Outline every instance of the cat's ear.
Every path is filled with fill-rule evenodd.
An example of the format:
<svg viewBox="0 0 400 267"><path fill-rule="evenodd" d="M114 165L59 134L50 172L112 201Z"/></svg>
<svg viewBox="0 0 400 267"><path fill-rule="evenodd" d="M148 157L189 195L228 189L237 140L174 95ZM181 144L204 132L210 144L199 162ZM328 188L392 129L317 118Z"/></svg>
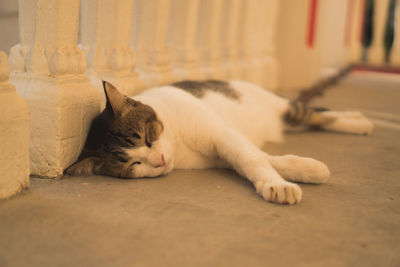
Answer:
<svg viewBox="0 0 400 267"><path fill-rule="evenodd" d="M159 138L159 136L163 130L163 125L160 121L156 120L157 121L153 121L146 124L146 139L149 139L145 141L147 141L151 143L155 141Z"/></svg>
<svg viewBox="0 0 400 267"><path fill-rule="evenodd" d="M96 170L97 170L101 167L101 163L102 164L100 159L96 157L89 157L75 163L69 167L65 170L65 173L72 176L90 176L96 174Z"/></svg>
<svg viewBox="0 0 400 267"><path fill-rule="evenodd" d="M106 98L106 109L111 109L115 115L120 114L123 108L127 101L127 97L120 93L117 88L110 83L106 81L103 81L103 86Z"/></svg>

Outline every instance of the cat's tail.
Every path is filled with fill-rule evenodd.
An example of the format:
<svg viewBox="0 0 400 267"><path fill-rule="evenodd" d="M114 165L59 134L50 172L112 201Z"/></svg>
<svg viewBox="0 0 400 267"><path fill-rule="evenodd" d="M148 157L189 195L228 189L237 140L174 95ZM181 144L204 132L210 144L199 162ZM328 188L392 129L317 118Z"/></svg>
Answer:
<svg viewBox="0 0 400 267"><path fill-rule="evenodd" d="M289 102L289 106L284 116L284 119L286 123L292 126L322 126L331 123L336 119L334 117L329 115L325 113L329 109L323 108L309 107L301 101L296 101Z"/></svg>

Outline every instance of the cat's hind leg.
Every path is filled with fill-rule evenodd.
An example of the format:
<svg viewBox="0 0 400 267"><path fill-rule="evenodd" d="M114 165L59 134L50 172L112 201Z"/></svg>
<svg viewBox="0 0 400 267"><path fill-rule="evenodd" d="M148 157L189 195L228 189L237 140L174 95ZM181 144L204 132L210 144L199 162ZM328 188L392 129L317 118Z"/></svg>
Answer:
<svg viewBox="0 0 400 267"><path fill-rule="evenodd" d="M321 113L321 115L333 118L332 122L325 124L320 125L321 128L325 130L341 132L349 133L366 135L371 133L373 129L373 123L367 119L364 115L359 112L339 111L326 111Z"/></svg>
<svg viewBox="0 0 400 267"><path fill-rule="evenodd" d="M295 126L299 125L317 127L329 131L357 134L370 134L373 129L373 123L367 119L364 115L359 112L347 111L331 111L324 109L308 107L303 103L299 101L290 102L288 109L285 114L285 121L290 125Z"/></svg>
<svg viewBox="0 0 400 267"><path fill-rule="evenodd" d="M327 166L323 163L317 160L310 158L293 155L274 156L268 155L268 159L275 170L286 180L294 182L309 183L320 184L326 182L330 176L330 172Z"/></svg>

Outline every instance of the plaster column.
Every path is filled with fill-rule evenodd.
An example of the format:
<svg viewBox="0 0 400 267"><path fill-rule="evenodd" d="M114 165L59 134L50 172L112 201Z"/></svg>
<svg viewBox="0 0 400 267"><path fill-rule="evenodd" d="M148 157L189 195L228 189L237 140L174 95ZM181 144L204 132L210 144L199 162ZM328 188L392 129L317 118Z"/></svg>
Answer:
<svg viewBox="0 0 400 267"><path fill-rule="evenodd" d="M278 53L279 67L282 71L278 72L279 78L279 90L286 91L292 91L302 89L310 86L317 81L321 72L321 31L323 31L322 24L323 14L319 5L324 3L324 1L299 0L293 1L279 1L278 27L276 41L276 48ZM313 3L318 3L314 13L313 12Z"/></svg>
<svg viewBox="0 0 400 267"><path fill-rule="evenodd" d="M278 86L278 77L279 63L277 59L276 40L277 21L279 12L279 0L269 0L267 1L263 1L264 4L261 16L265 18L261 21L266 21L264 24L268 26L264 29L263 23L260 23L259 27L259 35L261 38L261 43L260 41L262 47L261 54L264 59L266 66L266 73L262 72L260 79L261 85L272 91L276 91Z"/></svg>
<svg viewBox="0 0 400 267"><path fill-rule="evenodd" d="M29 177L30 173L29 160L29 110L28 105L23 98L16 94L15 87L8 82L10 70L7 61L7 55L0 51L0 138L0 199L8 198L25 188L29 187Z"/></svg>
<svg viewBox="0 0 400 267"><path fill-rule="evenodd" d="M223 45L223 52L222 54L224 66L227 72L227 78L232 79L242 79L242 74L241 67L239 59L240 53L240 36L239 31L242 19L241 14L242 14L241 9L243 4L243 0L225 0L223 5L225 10L223 20L223 26L222 26L225 30L221 32L222 39Z"/></svg>
<svg viewBox="0 0 400 267"><path fill-rule="evenodd" d="M342 69L349 64L350 40L351 22L354 6L354 0L324 0L320 2L319 10L320 12L320 29L318 30L318 34L321 45L321 73L322 77L328 77Z"/></svg>
<svg viewBox="0 0 400 267"><path fill-rule="evenodd" d="M16 85L17 93L24 97L28 102L31 115L30 119L31 123L30 161L32 174L47 177L55 177L62 174L64 169L76 160L84 144L91 121L100 112L100 94L85 75L86 65L84 53L77 46L79 9L79 0L19 0L21 44L14 47L10 59L12 70L10 81Z"/></svg>
<svg viewBox="0 0 400 267"><path fill-rule="evenodd" d="M200 70L199 65L199 54L195 46L197 25L198 23L200 0L172 0L170 22L169 46L171 50L173 66L173 70L176 76L181 80L186 79L199 80L203 78L203 74Z"/></svg>
<svg viewBox="0 0 400 267"><path fill-rule="evenodd" d="M368 63L377 64L384 64L384 35L386 22L388 11L389 4L389 0L374 0L374 9L375 7L373 22L373 40L371 46L368 50Z"/></svg>
<svg viewBox="0 0 400 267"><path fill-rule="evenodd" d="M245 0L243 7L243 17L241 33L242 34L241 38L242 44L241 49L241 53L243 72L243 78L246 80L262 86L264 83L262 76L266 75L267 71L265 59L262 54L262 46L265 45L261 42L266 42L267 30L271 25L268 25L265 20L267 17L267 2L262 0Z"/></svg>
<svg viewBox="0 0 400 267"><path fill-rule="evenodd" d="M147 87L168 84L178 80L172 72L171 63L171 57L170 52L167 46L168 28L170 9L170 0L137 0L136 23L133 36L138 58L138 70L140 77L144 82Z"/></svg>
<svg viewBox="0 0 400 267"><path fill-rule="evenodd" d="M400 66L400 0L397 0L396 3L395 19L394 38L393 45L390 57L390 63L391 65Z"/></svg>
<svg viewBox="0 0 400 267"><path fill-rule="evenodd" d="M362 61L362 48L361 37L363 24L364 14L364 10L365 0L347 0L353 2L352 5L351 21L349 43L350 41L350 61L353 63L358 63Z"/></svg>
<svg viewBox="0 0 400 267"><path fill-rule="evenodd" d="M81 15L81 47L86 53L86 57L88 65L87 71L94 85L103 93L102 79L112 83L122 92L127 95L132 95L138 92L139 88L143 87L135 70L135 54L133 50L130 46L133 21L134 0L82 0Z"/></svg>
<svg viewBox="0 0 400 267"><path fill-rule="evenodd" d="M221 33L226 30L222 28L222 16L223 0L202 0L201 2L199 24L196 44L197 43L201 53L201 67L207 79L226 79L226 72L222 66L222 50Z"/></svg>

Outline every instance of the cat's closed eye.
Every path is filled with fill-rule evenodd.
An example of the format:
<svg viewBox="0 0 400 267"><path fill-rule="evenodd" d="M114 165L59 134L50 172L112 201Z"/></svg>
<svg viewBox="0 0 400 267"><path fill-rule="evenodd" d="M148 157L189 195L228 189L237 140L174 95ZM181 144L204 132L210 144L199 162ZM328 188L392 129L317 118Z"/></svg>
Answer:
<svg viewBox="0 0 400 267"><path fill-rule="evenodd" d="M110 153L119 161L123 163L129 162L128 161L125 157L125 153L120 151L114 151Z"/></svg>
<svg viewBox="0 0 400 267"><path fill-rule="evenodd" d="M141 139L141 136L139 134L135 133L131 136L134 138Z"/></svg>

